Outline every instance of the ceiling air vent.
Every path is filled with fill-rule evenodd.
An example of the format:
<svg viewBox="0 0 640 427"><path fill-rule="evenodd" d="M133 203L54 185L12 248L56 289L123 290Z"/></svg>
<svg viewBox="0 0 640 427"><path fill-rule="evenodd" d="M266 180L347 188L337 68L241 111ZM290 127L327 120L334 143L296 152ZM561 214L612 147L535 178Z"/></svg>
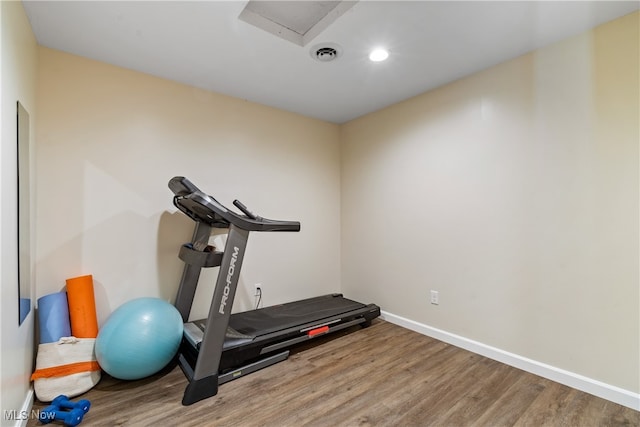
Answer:
<svg viewBox="0 0 640 427"><path fill-rule="evenodd" d="M240 14L239 19L279 37L294 43L300 46L304 46L321 33L348 10L356 4L358 0L332 1L307 0L303 1L290 1L250 0Z"/></svg>
<svg viewBox="0 0 640 427"><path fill-rule="evenodd" d="M323 44L321 45L316 45L310 50L310 54L312 58L320 62L329 62L334 60L338 58L341 54L341 49L338 45L334 44Z"/></svg>

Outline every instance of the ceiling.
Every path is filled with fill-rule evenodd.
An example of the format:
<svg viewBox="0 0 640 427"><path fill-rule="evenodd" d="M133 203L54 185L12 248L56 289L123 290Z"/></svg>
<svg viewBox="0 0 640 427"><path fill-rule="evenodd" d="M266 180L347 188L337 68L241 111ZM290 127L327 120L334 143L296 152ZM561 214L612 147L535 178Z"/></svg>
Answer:
<svg viewBox="0 0 640 427"><path fill-rule="evenodd" d="M27 0L23 3L39 45L52 48L201 88L335 123L342 123L421 93L632 12L639 9L639 1L496 1L359 1L304 46L286 40L238 19L247 1L33 1ZM311 47L324 43L338 44L342 54L332 62L320 62L312 58ZM369 62L368 53L375 46L385 46L390 52L389 59L380 63Z"/></svg>

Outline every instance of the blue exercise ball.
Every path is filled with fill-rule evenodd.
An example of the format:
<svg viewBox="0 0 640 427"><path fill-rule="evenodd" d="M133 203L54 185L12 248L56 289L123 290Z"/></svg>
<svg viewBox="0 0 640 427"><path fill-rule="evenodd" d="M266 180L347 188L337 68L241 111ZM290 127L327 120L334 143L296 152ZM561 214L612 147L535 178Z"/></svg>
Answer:
<svg viewBox="0 0 640 427"><path fill-rule="evenodd" d="M138 298L127 302L116 309L108 318L98 333L95 346L95 352L96 358L102 369L110 375L116 378L126 380L134 380L149 376L159 371L169 363L176 354L179 348L183 333L183 323L181 315L174 306L159 298Z"/></svg>

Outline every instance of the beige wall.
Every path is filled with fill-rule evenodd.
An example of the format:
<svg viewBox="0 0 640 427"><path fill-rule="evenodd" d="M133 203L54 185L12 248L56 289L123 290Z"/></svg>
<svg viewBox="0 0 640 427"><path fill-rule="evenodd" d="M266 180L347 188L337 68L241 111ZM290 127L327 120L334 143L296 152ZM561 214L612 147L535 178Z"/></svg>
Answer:
<svg viewBox="0 0 640 427"><path fill-rule="evenodd" d="M344 125L341 129L342 157L342 292L357 299L377 302L387 312L634 392L640 392L640 318L638 226L639 158L638 12L600 27L593 31L535 52ZM430 305L429 290L439 290L440 305Z"/></svg>
<svg viewBox="0 0 640 427"><path fill-rule="evenodd" d="M1 334L0 410L19 411L28 403L30 376L33 362L34 324L34 309L18 327L18 277L17 228L17 143L16 102L20 101L30 115L31 148L34 142L36 106L37 45L21 3L2 1L0 5L1 25L1 75L0 90L1 94L0 119L2 126L0 156L0 198L2 206L0 217L0 263L1 285L0 312ZM4 418L4 411L0 423L7 426L11 421Z"/></svg>
<svg viewBox="0 0 640 427"><path fill-rule="evenodd" d="M184 264L176 257L180 244L190 241L194 223L173 207L168 182L175 175L187 176L203 190L230 207L236 197L263 217L299 220L303 226L300 233L251 233L234 308L235 312L253 307L253 283L263 283L263 304L268 305L340 290L339 133L338 126L228 97L45 48L40 48L38 108L42 119L38 122L37 179L38 188L37 233L37 254L38 296L61 290L67 277L93 273L100 325L113 310L131 298L153 295L173 301ZM201 278L192 317L207 317L216 271L207 271Z"/></svg>

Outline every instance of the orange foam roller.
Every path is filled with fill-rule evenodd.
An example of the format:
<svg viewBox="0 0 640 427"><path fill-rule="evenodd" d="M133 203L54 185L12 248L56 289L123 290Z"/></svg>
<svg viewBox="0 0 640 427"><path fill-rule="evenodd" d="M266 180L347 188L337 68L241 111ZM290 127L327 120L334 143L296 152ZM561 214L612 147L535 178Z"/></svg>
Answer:
<svg viewBox="0 0 640 427"><path fill-rule="evenodd" d="M72 335L78 338L96 338L98 333L98 327L92 275L86 275L66 280L70 322Z"/></svg>

